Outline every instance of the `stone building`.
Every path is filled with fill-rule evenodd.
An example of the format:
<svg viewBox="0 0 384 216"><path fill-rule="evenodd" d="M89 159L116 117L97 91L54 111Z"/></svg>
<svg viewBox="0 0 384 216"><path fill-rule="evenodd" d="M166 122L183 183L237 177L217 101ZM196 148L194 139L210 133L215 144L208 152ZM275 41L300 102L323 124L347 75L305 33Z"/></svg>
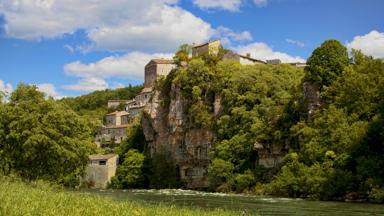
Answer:
<svg viewBox="0 0 384 216"><path fill-rule="evenodd" d="M173 60L165 59L152 59L145 67L145 78L144 87L147 88L151 88L154 84L156 80L159 76L166 76L170 73L172 69L176 68L176 65L175 65Z"/></svg>
<svg viewBox="0 0 384 216"><path fill-rule="evenodd" d="M95 155L90 155L85 177L82 179L83 183L84 183L91 187L100 188L106 188L110 182L112 177L116 175L116 170L118 163L118 155L116 154L108 154L104 155L99 154Z"/></svg>
<svg viewBox="0 0 384 216"><path fill-rule="evenodd" d="M205 54L213 55L217 55L219 51L221 44L220 45L220 40L214 40L216 41L211 41L201 44L197 45L193 45L192 50L192 55L193 57Z"/></svg>
<svg viewBox="0 0 384 216"><path fill-rule="evenodd" d="M115 111L117 112L110 113L105 116L105 122L99 132L96 136L96 140L95 141L98 146L104 147L109 145L110 144L119 144L123 140L126 138L126 129L131 121L131 119L129 113L125 111Z"/></svg>
<svg viewBox="0 0 384 216"><path fill-rule="evenodd" d="M240 63L240 64L245 65L263 64L266 64L266 62L252 58L251 57L249 53L245 54L247 55L243 55L233 52L234 51L229 51L223 56L223 60L233 60Z"/></svg>

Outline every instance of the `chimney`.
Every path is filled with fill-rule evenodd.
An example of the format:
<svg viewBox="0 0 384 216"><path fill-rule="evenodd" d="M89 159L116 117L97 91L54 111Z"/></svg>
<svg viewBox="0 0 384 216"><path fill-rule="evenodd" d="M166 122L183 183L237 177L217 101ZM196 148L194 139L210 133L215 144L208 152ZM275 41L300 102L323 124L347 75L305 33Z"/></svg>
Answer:
<svg viewBox="0 0 384 216"><path fill-rule="evenodd" d="M250 53L246 53L246 57L250 58L251 56L251 54Z"/></svg>

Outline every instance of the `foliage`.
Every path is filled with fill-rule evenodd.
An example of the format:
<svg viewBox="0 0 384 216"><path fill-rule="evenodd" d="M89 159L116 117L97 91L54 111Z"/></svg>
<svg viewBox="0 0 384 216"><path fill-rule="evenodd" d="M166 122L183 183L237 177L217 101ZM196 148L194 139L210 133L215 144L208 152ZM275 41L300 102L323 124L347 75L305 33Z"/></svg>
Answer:
<svg viewBox="0 0 384 216"><path fill-rule="evenodd" d="M308 66L306 68L306 78L307 80L317 84L321 87L322 86L329 86L342 72L349 62L348 54L346 47L336 40L326 40L321 46L313 51L312 55L308 58L307 62Z"/></svg>
<svg viewBox="0 0 384 216"><path fill-rule="evenodd" d="M84 95L72 98L70 97L61 99L60 102L68 106L79 114L81 115L85 115L89 116L94 119L97 119L101 121L103 116L108 112L107 105L108 100L128 100L133 98L142 91L142 86L133 86L129 85L128 87L120 88L113 90L108 89L96 91L89 94ZM117 109L121 110L122 106Z"/></svg>
<svg viewBox="0 0 384 216"><path fill-rule="evenodd" d="M20 84L12 94L9 103L1 105L0 114L0 138L1 142L0 147L0 166L2 171L6 174L15 173L27 179L41 179L52 180L61 183L74 184L70 176L77 178L82 174L87 163L89 154L95 152L95 147L92 141L92 131L88 125L88 121L71 110L61 106L52 99L44 100L44 93L38 92L36 86L31 86L24 84Z"/></svg>
<svg viewBox="0 0 384 216"><path fill-rule="evenodd" d="M384 65L383 61L364 56L360 51L353 51L354 64L345 67L339 77L327 87L323 88L322 96L324 100L323 108L314 116L312 121L300 121L290 129L295 137L299 137L303 144L295 159L286 162L279 173L270 184L271 192L284 195L310 197L325 199L347 197L356 192L357 197L370 198L380 200L380 191L384 184L384 174L382 168L384 164L383 156L384 136L383 104Z"/></svg>
<svg viewBox="0 0 384 216"><path fill-rule="evenodd" d="M126 153L124 161L121 165L118 166L117 173L117 177L118 185L115 185L115 187L122 188L135 188L142 187L143 181L144 181L143 168L145 157L142 153L135 149L131 149Z"/></svg>
<svg viewBox="0 0 384 216"><path fill-rule="evenodd" d="M0 209L0 215L14 216L25 215L35 215L54 216L61 215L82 216L101 215L124 216L155 215L161 216L176 215L183 215L190 216L194 215L205 216L227 216L239 214L238 212L234 212L221 210L215 210L209 211L197 208L184 208L173 206L169 206L161 204L150 204L127 201L123 202L110 199L112 198L93 196L81 193L69 192L50 185L45 182L34 182L27 184L20 181L2 177L0 177L0 198L1 202Z"/></svg>
<svg viewBox="0 0 384 216"><path fill-rule="evenodd" d="M192 47L190 45L186 44L181 44L179 48L177 52L176 52L174 57L173 58L173 59L177 65L181 66L182 64L182 62L188 63L189 61L189 57L191 53Z"/></svg>

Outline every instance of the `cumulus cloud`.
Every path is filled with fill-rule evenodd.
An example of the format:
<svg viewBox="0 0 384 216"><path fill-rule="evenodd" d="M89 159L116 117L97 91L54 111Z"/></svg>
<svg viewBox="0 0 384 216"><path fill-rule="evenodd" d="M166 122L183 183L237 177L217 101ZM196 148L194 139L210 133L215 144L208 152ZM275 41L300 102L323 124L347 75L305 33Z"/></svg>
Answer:
<svg viewBox="0 0 384 216"><path fill-rule="evenodd" d="M238 32L236 32L228 28L223 26L220 26L215 30L214 37L219 38L224 45L230 45L232 41L237 41L235 42L242 41L250 41L252 40L252 36L250 32L246 31Z"/></svg>
<svg viewBox="0 0 384 216"><path fill-rule="evenodd" d="M77 84L64 86L64 88L68 90L85 91L99 90L108 88L109 86L106 79L116 77L133 80L142 80L144 76L144 67L151 59L160 58L165 58L167 59L172 58L173 54L169 53L159 53L151 54L140 52L132 52L122 56L110 56L91 63L84 63L77 61L64 65L64 70L67 75L75 76L81 78ZM122 86L120 85L113 85L114 88Z"/></svg>
<svg viewBox="0 0 384 216"><path fill-rule="evenodd" d="M240 7L241 6L243 1L241 0L193 0L193 4L197 6L202 9L206 10L213 9L218 9L232 11L239 11Z"/></svg>
<svg viewBox="0 0 384 216"><path fill-rule="evenodd" d="M258 7L263 7L267 5L267 0L254 0L254 4Z"/></svg>
<svg viewBox="0 0 384 216"><path fill-rule="evenodd" d="M36 85L38 89L38 90L46 94L46 96L51 97L53 97L55 99L60 99L64 97L65 96L60 95L56 90L55 86L53 84L49 83L41 83Z"/></svg>
<svg viewBox="0 0 384 216"><path fill-rule="evenodd" d="M365 35L359 36L354 37L353 40L345 45L350 49L356 49L361 50L364 54L372 56L376 58L384 58L384 33L374 30Z"/></svg>
<svg viewBox="0 0 384 216"><path fill-rule="evenodd" d="M184 43L201 42L207 40L213 34L213 30L210 24L195 16L189 12L177 6L177 0L115 0L112 5L109 1L101 0L4 0L0 2L0 13L5 17L5 31L8 36L21 39L34 40L59 37L66 34L71 34L79 30L85 30L91 45L88 49L119 50L149 50L153 51L160 50L172 50L180 44Z"/></svg>
<svg viewBox="0 0 384 216"><path fill-rule="evenodd" d="M305 62L305 60L299 56L292 56L286 53L275 51L270 47L266 44L261 42L257 42L242 46L234 47L233 49L237 51L239 53L245 55L246 53L250 53L252 58L254 58L266 61L267 60L276 59L280 59L283 63L300 62Z"/></svg>
<svg viewBox="0 0 384 216"><path fill-rule="evenodd" d="M297 40L290 39L286 39L286 42L300 47L304 47L306 45L302 42Z"/></svg>
<svg viewBox="0 0 384 216"><path fill-rule="evenodd" d="M108 88L108 83L103 79L95 77L88 77L80 79L76 84L66 85L62 87L67 90L80 91L90 91L103 90Z"/></svg>
<svg viewBox="0 0 384 216"><path fill-rule="evenodd" d="M77 61L70 63L64 66L64 70L66 74L75 76L80 77L92 77L105 78L116 77L134 79L143 79L144 73L144 67L151 59L156 58L170 58L174 55L170 53L159 53L151 54L140 52L132 52L122 56L112 56L106 57L96 62L90 63L84 63Z"/></svg>

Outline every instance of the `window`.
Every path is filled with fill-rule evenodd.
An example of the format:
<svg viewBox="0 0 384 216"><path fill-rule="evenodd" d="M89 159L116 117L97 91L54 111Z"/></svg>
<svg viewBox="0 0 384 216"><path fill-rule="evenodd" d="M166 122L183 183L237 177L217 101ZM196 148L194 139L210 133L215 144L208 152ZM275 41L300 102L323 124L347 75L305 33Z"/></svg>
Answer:
<svg viewBox="0 0 384 216"><path fill-rule="evenodd" d="M105 160L101 160L100 162L99 160L99 165L106 165L106 161Z"/></svg>

